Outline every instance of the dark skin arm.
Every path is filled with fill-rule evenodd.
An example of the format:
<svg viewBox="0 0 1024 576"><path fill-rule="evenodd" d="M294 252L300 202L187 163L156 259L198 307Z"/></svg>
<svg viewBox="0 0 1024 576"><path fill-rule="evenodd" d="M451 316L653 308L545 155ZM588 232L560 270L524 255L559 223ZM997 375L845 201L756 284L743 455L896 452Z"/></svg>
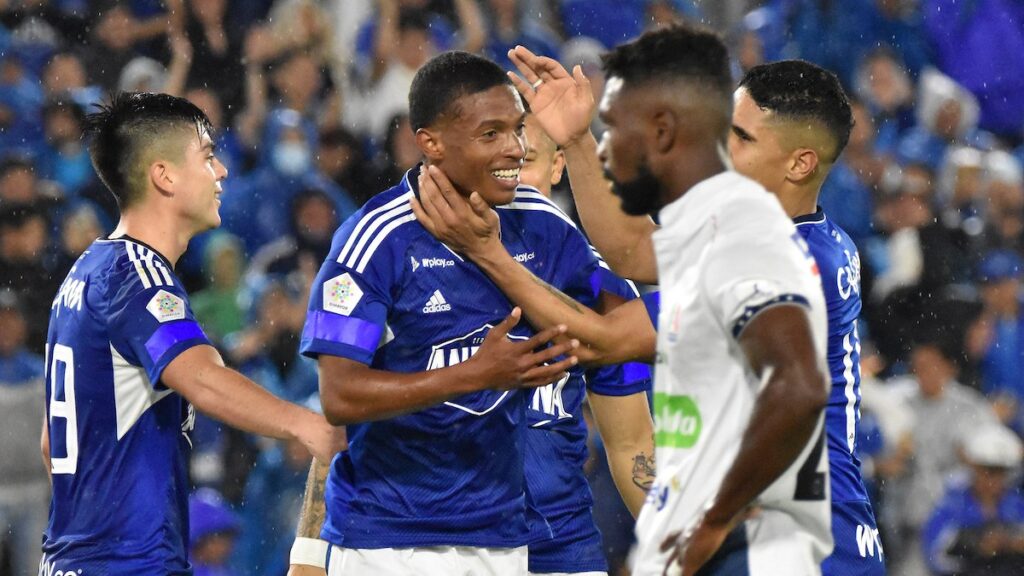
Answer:
<svg viewBox="0 0 1024 576"><path fill-rule="evenodd" d="M596 313L535 276L532 272L512 258L500 241L497 214L474 192L468 201L457 192L440 169L432 165L422 172L419 181L420 200L412 199L410 203L417 218L428 231L446 244L469 257L513 302L522 307L532 325L542 328L563 324L567 327L567 335L584 343L575 353L583 363L594 365L614 364L632 360L647 361L653 358L655 351L656 333L642 300L632 300L603 315Z"/></svg>
<svg viewBox="0 0 1024 576"><path fill-rule="evenodd" d="M779 305L763 311L750 323L740 336L739 343L752 370L765 382L742 440L739 453L726 475L712 504L691 533L674 532L662 544L662 551L672 550L668 564L679 563L685 576L691 576L713 556L729 533L742 519L757 497L791 466L808 444L828 399L827 380L819 365L813 343L810 322L805 310L795 305Z"/></svg>
<svg viewBox="0 0 1024 576"><path fill-rule="evenodd" d="M381 420L416 411L467 393L488 389L509 389L538 387L558 380L578 361L574 355L548 365L544 365L559 356L573 352L578 345L577 341L566 341L538 351L533 351L565 332L565 326L554 326L525 341L512 341L506 338L507 333L517 324L521 313L518 309L489 332L477 353L467 361L451 367L415 373L400 373L377 370L354 360L324 355L319 358L321 401L326 419L335 426L361 422Z"/></svg>

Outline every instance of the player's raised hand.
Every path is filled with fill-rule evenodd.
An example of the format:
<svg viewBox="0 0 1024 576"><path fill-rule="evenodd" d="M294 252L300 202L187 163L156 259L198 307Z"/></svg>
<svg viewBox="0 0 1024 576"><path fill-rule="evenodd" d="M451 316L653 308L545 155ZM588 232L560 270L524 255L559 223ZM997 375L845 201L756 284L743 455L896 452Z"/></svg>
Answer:
<svg viewBox="0 0 1024 576"><path fill-rule="evenodd" d="M561 146L567 146L587 134L596 106L590 83L579 65L575 66L571 75L557 60L536 55L523 46L517 46L507 54L517 68L522 77L508 71L508 76L530 106L533 115L543 129L555 143Z"/></svg>
<svg viewBox="0 0 1024 576"><path fill-rule="evenodd" d="M297 429L295 434L297 439L306 447L315 458L323 462L330 462L337 453L344 448L346 439L345 437L344 428L335 427L328 423L322 415L309 411L306 417Z"/></svg>
<svg viewBox="0 0 1024 576"><path fill-rule="evenodd" d="M521 310L517 307L500 323L490 330L477 352L470 359L480 371L480 381L486 384L487 388L499 389L532 388L558 381L566 376L566 371L577 363L577 358L570 355L556 362L557 357L572 353L579 345L578 340L565 340L542 349L537 350L566 332L566 326L560 325L547 329L526 340L517 341L507 338L508 333L520 320Z"/></svg>
<svg viewBox="0 0 1024 576"><path fill-rule="evenodd" d="M435 166L425 166L419 173L419 197L409 200L414 213L419 221L429 233L450 247L471 257L486 254L488 250L504 250L500 242L500 227L497 214L475 191L468 201L457 192L442 170Z"/></svg>

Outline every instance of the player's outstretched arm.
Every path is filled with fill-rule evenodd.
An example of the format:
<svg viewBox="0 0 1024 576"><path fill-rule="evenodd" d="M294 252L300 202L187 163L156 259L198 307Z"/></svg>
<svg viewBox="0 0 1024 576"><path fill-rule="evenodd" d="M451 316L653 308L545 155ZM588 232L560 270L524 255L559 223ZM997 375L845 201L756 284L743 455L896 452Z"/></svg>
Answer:
<svg viewBox="0 0 1024 576"><path fill-rule="evenodd" d="M184 351L167 365L161 378L165 385L181 394L199 410L224 423L248 432L280 439L297 439L318 459L329 461L343 445L343 434L332 426L319 414L275 397L254 382L224 365L222 358L211 345L198 345Z"/></svg>
<svg viewBox="0 0 1024 576"><path fill-rule="evenodd" d="M331 424L340 425L385 419L416 411L467 393L489 389L501 390L538 387L560 380L569 368L577 363L575 352L579 341L572 340L554 344L549 347L538 349L565 333L565 326L554 326L537 334L525 341L512 341L505 336L519 321L522 312L517 307L507 318L490 330L476 354L466 361L451 367L414 373L401 373L376 370L360 362L335 356L321 355L319 359L321 400L325 415ZM560 360L556 358L568 354Z"/></svg>
<svg viewBox="0 0 1024 576"><path fill-rule="evenodd" d="M296 541L293 546L290 558L290 566L287 576L326 576L326 555L327 543L319 539L326 516L325 487L330 464L314 458L311 464L306 484L296 532Z"/></svg>
<svg viewBox="0 0 1024 576"><path fill-rule="evenodd" d="M827 380L820 368L814 346L809 318L802 306L779 305L763 311L752 320L739 337L739 343L751 368L764 383L758 397L736 459L728 471L713 502L691 534L672 534L662 545L663 550L675 547L669 562L681 562L684 576L692 575L709 559L755 499L790 467L808 444L828 399Z"/></svg>
<svg viewBox="0 0 1024 576"><path fill-rule="evenodd" d="M596 106L589 81L577 65L570 74L557 60L536 55L524 47L518 46L507 54L523 78L511 72L509 76L530 107L533 116L553 141L563 149L578 213L591 240L614 271L621 276L649 284L657 283L657 270L651 235L657 227L649 217L633 217L622 212L618 198L611 193L611 184L604 174L597 152L597 143L589 129Z"/></svg>
<svg viewBox="0 0 1024 576"><path fill-rule="evenodd" d="M585 364L611 364L634 360L646 360L654 357L656 334L645 307L640 300L631 301L602 316L596 313L535 276L525 267L512 258L500 241L497 214L474 192L468 202L456 192L450 182L438 168L431 166L419 178L420 198L410 200L413 210L418 220L432 235L473 260L512 301L523 308L531 324L541 329L565 323L570 337L579 339L583 344L575 354Z"/></svg>
<svg viewBox="0 0 1024 576"><path fill-rule="evenodd" d="M588 393L588 399L604 444L611 474L624 503L635 518L642 508L647 492L655 478L654 428L646 393L640 392L626 396L610 396Z"/></svg>

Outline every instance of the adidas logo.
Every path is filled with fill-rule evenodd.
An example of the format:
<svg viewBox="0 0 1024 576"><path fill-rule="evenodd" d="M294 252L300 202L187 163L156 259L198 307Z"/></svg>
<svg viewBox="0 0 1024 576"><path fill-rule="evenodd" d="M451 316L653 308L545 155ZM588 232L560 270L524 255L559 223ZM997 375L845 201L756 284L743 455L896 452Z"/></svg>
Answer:
<svg viewBox="0 0 1024 576"><path fill-rule="evenodd" d="M422 310L424 314L449 311L451 310L451 305L447 303L440 290L435 290L427 303Z"/></svg>

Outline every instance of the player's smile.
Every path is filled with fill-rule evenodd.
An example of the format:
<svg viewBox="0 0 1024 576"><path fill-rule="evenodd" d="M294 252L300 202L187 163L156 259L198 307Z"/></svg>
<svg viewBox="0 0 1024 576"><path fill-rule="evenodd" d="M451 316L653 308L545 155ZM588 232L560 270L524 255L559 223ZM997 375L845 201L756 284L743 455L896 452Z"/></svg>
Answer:
<svg viewBox="0 0 1024 576"><path fill-rule="evenodd" d="M518 186L520 180L519 178L522 164L521 162L512 167L492 170L489 172L493 178L498 181L501 186L506 189L513 190Z"/></svg>

